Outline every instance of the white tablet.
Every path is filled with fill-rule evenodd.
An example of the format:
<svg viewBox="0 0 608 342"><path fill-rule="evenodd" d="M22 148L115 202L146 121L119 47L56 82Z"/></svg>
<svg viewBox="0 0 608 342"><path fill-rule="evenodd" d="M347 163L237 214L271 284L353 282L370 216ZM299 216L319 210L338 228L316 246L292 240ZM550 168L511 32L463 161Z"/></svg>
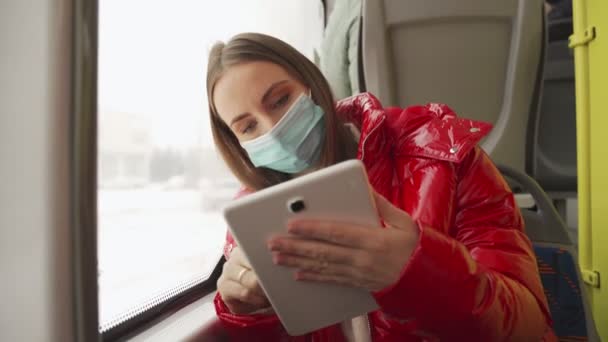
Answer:
<svg viewBox="0 0 608 342"><path fill-rule="evenodd" d="M260 284L287 332L294 337L370 312L378 308L377 304L371 294L365 290L326 284L294 281L294 269L273 265L271 252L267 248L267 240L274 234L285 233L288 220L297 217L306 218L329 219L380 227L380 222L374 204L364 165L358 160L349 160L257 192L231 202L224 210L224 216L237 243L242 249L260 280Z"/></svg>

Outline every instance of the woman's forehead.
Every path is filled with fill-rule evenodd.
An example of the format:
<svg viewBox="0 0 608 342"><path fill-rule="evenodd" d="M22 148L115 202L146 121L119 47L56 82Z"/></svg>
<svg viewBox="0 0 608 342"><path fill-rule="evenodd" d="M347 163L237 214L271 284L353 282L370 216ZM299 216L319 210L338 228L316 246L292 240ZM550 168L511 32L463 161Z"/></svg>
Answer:
<svg viewBox="0 0 608 342"><path fill-rule="evenodd" d="M263 89L280 79L292 78L283 67L269 62L248 62L235 65L227 68L216 84L215 89L215 94L226 92L229 93L235 93L241 91L245 93L250 93L254 90L259 89Z"/></svg>

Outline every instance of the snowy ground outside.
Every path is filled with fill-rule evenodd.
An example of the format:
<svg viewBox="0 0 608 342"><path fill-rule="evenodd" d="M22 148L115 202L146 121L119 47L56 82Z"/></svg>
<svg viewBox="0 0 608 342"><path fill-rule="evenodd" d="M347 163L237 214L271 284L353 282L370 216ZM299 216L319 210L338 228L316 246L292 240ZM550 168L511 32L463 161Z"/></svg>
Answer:
<svg viewBox="0 0 608 342"><path fill-rule="evenodd" d="M210 273L220 258L226 231L226 225L218 210L210 211L203 211L201 190L163 190L159 188L147 187L138 189L99 190L98 256L100 312L100 321L102 325L145 303L156 296L165 294L177 285L197 279Z"/></svg>

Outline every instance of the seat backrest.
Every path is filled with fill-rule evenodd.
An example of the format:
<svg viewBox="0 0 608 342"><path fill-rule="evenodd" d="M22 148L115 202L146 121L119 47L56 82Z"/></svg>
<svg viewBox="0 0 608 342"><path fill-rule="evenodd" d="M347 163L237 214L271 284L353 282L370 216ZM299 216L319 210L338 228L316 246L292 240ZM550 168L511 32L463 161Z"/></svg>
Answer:
<svg viewBox="0 0 608 342"><path fill-rule="evenodd" d="M535 244L534 251L536 256L541 279L553 321L553 329L560 340L585 341L594 334L592 325L588 327L586 316L591 316L584 304L587 300L583 289L579 286L582 284L579 271L572 250L567 247L554 244L543 245Z"/></svg>
<svg viewBox="0 0 608 342"><path fill-rule="evenodd" d="M573 193L577 191L576 124L575 92L574 75L574 63L572 53L568 46L568 41L553 41L547 46L543 82L544 82L540 108L531 126L534 131L533 138L533 143L528 147L532 149L530 173L547 192L569 192Z"/></svg>
<svg viewBox="0 0 608 342"><path fill-rule="evenodd" d="M446 103L461 116L493 123L495 128L482 143L482 147L498 162L524 171L526 134L529 113L533 104L534 93L538 83L536 74L541 66L541 54L543 43L543 0L462 0L458 1L438 0L365 0L363 7L363 65L366 89L377 96L385 106L391 105L404 106L434 102Z"/></svg>
<svg viewBox="0 0 608 342"><path fill-rule="evenodd" d="M551 200L536 181L526 174L504 165L498 165L500 172L506 177L514 181L532 196L536 205L536 209L521 209L525 224L527 234L533 244L541 278L554 323L553 328L561 341L599 341L585 288L580 286L582 283L580 270L577 263L575 248L567 231L566 225L553 205Z"/></svg>
<svg viewBox="0 0 608 342"><path fill-rule="evenodd" d="M533 243L550 243L568 246L573 246L572 239L568 232L566 224L555 208L551 200L536 180L525 173L508 166L502 165L497 166L504 177L515 184L525 192L531 195L535 204L535 208L531 209L520 209L525 222L526 233Z"/></svg>
<svg viewBox="0 0 608 342"><path fill-rule="evenodd" d="M570 36L573 32L573 22L571 17L567 18L563 18L551 20L550 18L548 21L548 32L547 36L549 42L557 41L561 41L568 40Z"/></svg>

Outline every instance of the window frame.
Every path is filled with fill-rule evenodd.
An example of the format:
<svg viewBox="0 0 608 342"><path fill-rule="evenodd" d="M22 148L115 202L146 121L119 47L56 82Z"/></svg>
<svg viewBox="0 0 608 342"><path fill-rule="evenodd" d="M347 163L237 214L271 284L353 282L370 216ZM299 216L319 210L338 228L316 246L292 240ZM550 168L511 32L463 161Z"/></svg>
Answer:
<svg viewBox="0 0 608 342"><path fill-rule="evenodd" d="M75 340L82 341L96 341L100 340L98 310L97 247L97 133L97 54L98 4L97 0L75 0L72 4L72 19L71 56L72 60L71 75L70 151L70 205L71 211L70 216L72 232L72 275Z"/></svg>
<svg viewBox="0 0 608 342"><path fill-rule="evenodd" d="M204 297L216 291L216 282L221 274L225 258L222 256L208 279L198 284L159 303L107 330L101 333L102 341L110 341L125 340L136 336L175 312Z"/></svg>

